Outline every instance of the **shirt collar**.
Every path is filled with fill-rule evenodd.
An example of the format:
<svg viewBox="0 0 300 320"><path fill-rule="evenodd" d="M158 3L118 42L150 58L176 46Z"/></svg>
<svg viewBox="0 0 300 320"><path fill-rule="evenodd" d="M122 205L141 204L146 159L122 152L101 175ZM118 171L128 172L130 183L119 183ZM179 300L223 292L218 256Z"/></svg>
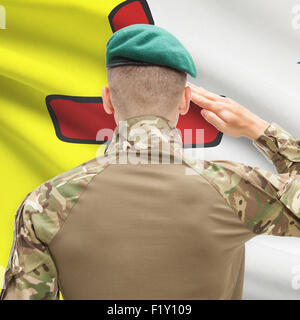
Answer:
<svg viewBox="0 0 300 320"><path fill-rule="evenodd" d="M180 132L174 123L164 117L155 115L141 115L143 116L132 117L120 122L118 126L115 128L111 143L109 145L105 153L110 153L120 151L132 150L137 151L154 148L159 148L167 150L173 149L182 150L182 140Z"/></svg>

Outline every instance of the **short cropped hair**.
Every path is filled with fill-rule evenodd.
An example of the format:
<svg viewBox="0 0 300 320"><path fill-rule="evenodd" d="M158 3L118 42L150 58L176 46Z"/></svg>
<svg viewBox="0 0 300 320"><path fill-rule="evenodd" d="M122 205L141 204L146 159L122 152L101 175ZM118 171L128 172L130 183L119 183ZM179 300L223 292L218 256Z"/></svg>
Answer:
<svg viewBox="0 0 300 320"><path fill-rule="evenodd" d="M125 65L114 67L107 70L108 83L112 104L121 117L125 119L130 117L148 114L160 115L165 117L177 107L183 94L187 79L187 73L167 67L152 65L154 66L148 66Z"/></svg>

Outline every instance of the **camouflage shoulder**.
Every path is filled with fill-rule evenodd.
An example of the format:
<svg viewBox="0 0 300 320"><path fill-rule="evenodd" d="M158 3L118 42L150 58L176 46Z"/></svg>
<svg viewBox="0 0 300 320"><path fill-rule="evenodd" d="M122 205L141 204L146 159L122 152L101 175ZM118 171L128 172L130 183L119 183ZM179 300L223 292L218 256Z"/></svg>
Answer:
<svg viewBox="0 0 300 320"><path fill-rule="evenodd" d="M281 194L286 188L287 183L290 178L288 174L274 174L265 170L238 162L223 160L218 160L210 161L204 160L200 166L194 165L193 168L213 186L225 200L242 222L255 234L269 234L281 236L296 235L300 235L299 225L295 216L288 213L283 204Z"/></svg>
<svg viewBox="0 0 300 320"><path fill-rule="evenodd" d="M34 226L37 237L44 243L49 244L55 235L59 230L66 219L73 206L76 204L80 197L94 177L103 171L109 164L109 158L106 156L102 156L90 160L55 177L47 181L39 186L31 192L24 203L26 215L31 221Z"/></svg>
<svg viewBox="0 0 300 320"><path fill-rule="evenodd" d="M49 251L49 244L60 229L71 210L94 177L105 169L109 163L107 155L90 160L49 180L39 186L27 195L18 208L15 217L15 224L13 242L0 299L58 299L58 293L57 272L55 264Z"/></svg>

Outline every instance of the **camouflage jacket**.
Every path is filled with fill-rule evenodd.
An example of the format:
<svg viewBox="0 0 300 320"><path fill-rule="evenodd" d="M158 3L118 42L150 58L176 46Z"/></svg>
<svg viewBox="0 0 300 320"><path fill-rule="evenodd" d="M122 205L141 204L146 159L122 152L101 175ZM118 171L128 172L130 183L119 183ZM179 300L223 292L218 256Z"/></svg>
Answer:
<svg viewBox="0 0 300 320"><path fill-rule="evenodd" d="M94 178L108 166L120 160L120 155L124 150L136 154L149 152L150 142L152 150L163 148L156 159L160 159L160 155L171 151L176 161L183 161L196 174L201 175L214 187L243 223L255 234L267 234L279 236L300 236L300 142L293 137L276 123L272 122L262 135L253 143L277 169L278 175L270 172L238 162L224 160L210 161L188 158L184 155L181 138L173 123L162 117L148 115L132 118L120 123L116 129L111 143L103 156L97 157L53 178L44 183L28 194L19 207L15 215L15 232L8 265L6 270L4 285L1 294L1 299L59 299L59 283L57 269L49 249L49 245L64 223L73 207L77 204L80 197Z"/></svg>

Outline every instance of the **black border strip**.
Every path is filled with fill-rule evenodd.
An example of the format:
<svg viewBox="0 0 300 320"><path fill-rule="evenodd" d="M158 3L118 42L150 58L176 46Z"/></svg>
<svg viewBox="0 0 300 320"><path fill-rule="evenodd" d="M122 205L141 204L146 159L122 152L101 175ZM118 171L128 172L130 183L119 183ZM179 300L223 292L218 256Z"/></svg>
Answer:
<svg viewBox="0 0 300 320"><path fill-rule="evenodd" d="M223 136L223 132L219 131L216 137L213 141L205 143L203 144L205 145L189 144L185 144L184 143L183 148L205 148L214 147L220 144L221 141Z"/></svg>
<svg viewBox="0 0 300 320"><path fill-rule="evenodd" d="M148 23L153 25L155 24L154 21L150 8L146 0L128 0L123 2L118 5L112 10L108 16L109 21L111 28L113 32L116 32L115 28L113 24L113 19L116 13L123 7L130 3L135 2L140 2L144 10L146 16L148 20Z"/></svg>
<svg viewBox="0 0 300 320"><path fill-rule="evenodd" d="M46 105L54 126L57 137L62 141L70 143L91 144L97 144L101 145L110 143L110 140L98 141L94 140L82 139L71 138L67 137L62 134L58 120L52 107L51 106L51 101L59 99L60 100L65 100L84 103L103 103L102 97L85 97L79 96L57 95L54 94L46 96ZM214 147L220 144L222 139L223 133L219 131L217 137L213 141L198 145L196 144L184 144L182 148L203 148Z"/></svg>

